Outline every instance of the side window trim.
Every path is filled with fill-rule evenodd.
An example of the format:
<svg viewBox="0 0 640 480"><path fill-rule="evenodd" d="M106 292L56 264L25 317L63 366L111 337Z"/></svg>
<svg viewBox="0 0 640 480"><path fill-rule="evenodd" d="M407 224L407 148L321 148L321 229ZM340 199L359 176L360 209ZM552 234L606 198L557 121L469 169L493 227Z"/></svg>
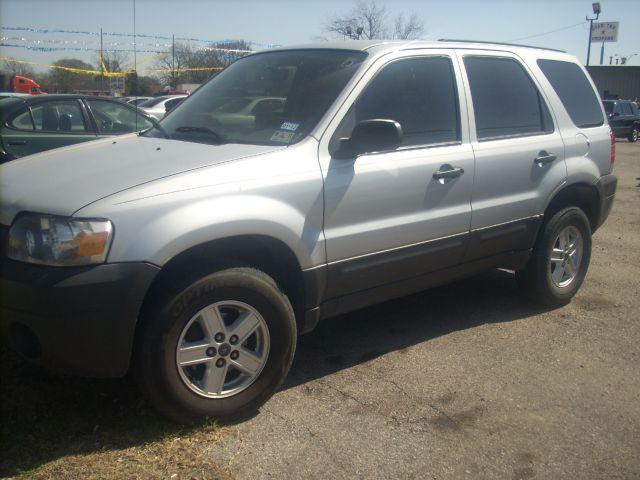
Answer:
<svg viewBox="0 0 640 480"><path fill-rule="evenodd" d="M509 52L502 55L496 55L495 52L490 53L470 52L463 50L459 50L460 56L460 68L465 79L465 86L467 90L467 108L469 117L473 119L474 128L472 129L478 143L484 142L509 139L534 137L538 136L553 135L557 130L557 123L553 109L550 107L549 102L543 90L526 64L517 56ZM509 59L515 62L520 66L538 95L538 102L540 106L545 106L549 115L551 131L544 131L493 136L480 138L478 135L475 108L473 102L473 96L466 67L464 61L464 57L479 57L505 59ZM542 111L541 109L541 121L543 120Z"/></svg>
<svg viewBox="0 0 640 480"><path fill-rule="evenodd" d="M455 57L453 52L450 53L428 53L420 54L414 53L410 55L393 58L381 65L377 69L374 74L359 91L355 99L351 101L347 110L338 123L330 138L330 144L340 127L340 126L356 103L361 97L366 90L375 80L382 71L392 64L398 62L418 59L441 58L447 59L450 64L455 103L456 125L458 140L446 142L438 142L401 146L394 150L367 153L362 155L363 157L368 156L423 149L427 149L450 146L462 145L462 115L460 97L460 90L458 86L458 76L454 64ZM332 153L330 148L330 155Z"/></svg>
<svg viewBox="0 0 640 480"><path fill-rule="evenodd" d="M35 118L34 118L31 106L28 107L29 115L32 125L34 133L36 130Z"/></svg>

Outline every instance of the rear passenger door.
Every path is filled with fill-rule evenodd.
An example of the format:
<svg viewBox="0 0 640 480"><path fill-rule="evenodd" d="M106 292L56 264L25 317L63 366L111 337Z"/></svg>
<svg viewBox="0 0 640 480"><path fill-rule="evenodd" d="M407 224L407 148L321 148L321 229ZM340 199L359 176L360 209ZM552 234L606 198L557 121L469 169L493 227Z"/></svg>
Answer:
<svg viewBox="0 0 640 480"><path fill-rule="evenodd" d="M327 284L327 298L332 298L417 276L460 263L466 247L471 217L470 204L474 165L473 153L469 144L465 104L455 57L448 51L421 54L417 50L408 57L404 51L381 59L369 69L337 113L320 142L320 163L324 177L325 233L329 276ZM356 123L370 119L387 119L399 122L404 133L400 147L394 150L363 154L355 158L339 159L332 156L341 138L350 137ZM452 175L439 176L446 171Z"/></svg>
<svg viewBox="0 0 640 480"><path fill-rule="evenodd" d="M532 246L545 202L566 178L563 140L554 122L548 102L531 73L517 56L509 53L480 51L459 51L459 57L465 74L464 79L470 113L471 143L476 157L476 167L472 198L472 214L470 243L465 260L471 260L510 251L525 250Z"/></svg>

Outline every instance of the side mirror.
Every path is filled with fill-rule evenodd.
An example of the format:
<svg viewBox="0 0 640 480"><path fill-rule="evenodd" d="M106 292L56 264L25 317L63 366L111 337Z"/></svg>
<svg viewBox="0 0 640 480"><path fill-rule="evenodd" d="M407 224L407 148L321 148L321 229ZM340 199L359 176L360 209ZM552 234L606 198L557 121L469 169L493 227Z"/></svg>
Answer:
<svg viewBox="0 0 640 480"><path fill-rule="evenodd" d="M620 113L618 112L613 112L612 115L612 117L615 117L620 116Z"/></svg>
<svg viewBox="0 0 640 480"><path fill-rule="evenodd" d="M339 149L332 155L338 159L346 159L353 158L365 153L379 152L393 150L397 149L401 143L402 133L401 125L397 121L386 119L372 119L359 122L354 128L350 138L346 138L340 139Z"/></svg>

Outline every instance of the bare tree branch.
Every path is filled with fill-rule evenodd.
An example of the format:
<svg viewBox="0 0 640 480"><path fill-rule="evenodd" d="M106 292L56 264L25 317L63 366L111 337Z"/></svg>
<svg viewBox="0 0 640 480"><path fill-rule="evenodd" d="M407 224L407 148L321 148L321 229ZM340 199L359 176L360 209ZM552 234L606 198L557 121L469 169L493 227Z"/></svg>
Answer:
<svg viewBox="0 0 640 480"><path fill-rule="evenodd" d="M18 75L28 77L33 77L35 71L27 64L21 63L17 61L17 59L10 58L3 62L3 69L5 69L12 75Z"/></svg>
<svg viewBox="0 0 640 480"><path fill-rule="evenodd" d="M175 60L170 49L156 61L155 67L164 71L157 73L163 84L171 86L174 82L173 73L175 69L175 84L186 83L201 83L219 72L211 68L225 68L238 58L243 56L243 52L234 52L234 50L244 51L251 50L250 44L241 40L235 42L220 44L213 44L203 49L193 49L189 44L175 43Z"/></svg>
<svg viewBox="0 0 640 480"><path fill-rule="evenodd" d="M420 37L424 31L423 21L413 12L406 20L403 13L395 18L392 28L388 24L389 11L386 6L374 0L358 0L351 11L342 15L336 15L323 27L324 31L335 37L354 38L357 28L363 28L360 38L369 39L382 39L386 38L403 39L415 39Z"/></svg>
<svg viewBox="0 0 640 480"><path fill-rule="evenodd" d="M403 13L398 15L395 20L395 25L393 39L402 39L409 40L418 39L423 35L424 29L423 23L419 18L416 13L412 13L406 21Z"/></svg>

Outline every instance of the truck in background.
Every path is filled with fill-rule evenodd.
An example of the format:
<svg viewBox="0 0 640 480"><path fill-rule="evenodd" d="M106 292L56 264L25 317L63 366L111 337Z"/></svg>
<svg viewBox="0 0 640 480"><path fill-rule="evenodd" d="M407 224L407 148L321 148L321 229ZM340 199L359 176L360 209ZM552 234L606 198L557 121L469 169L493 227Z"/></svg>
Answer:
<svg viewBox="0 0 640 480"><path fill-rule="evenodd" d="M32 79L18 75L14 75L0 74L0 92L8 92L28 94L37 95L46 93L41 91L40 85Z"/></svg>

